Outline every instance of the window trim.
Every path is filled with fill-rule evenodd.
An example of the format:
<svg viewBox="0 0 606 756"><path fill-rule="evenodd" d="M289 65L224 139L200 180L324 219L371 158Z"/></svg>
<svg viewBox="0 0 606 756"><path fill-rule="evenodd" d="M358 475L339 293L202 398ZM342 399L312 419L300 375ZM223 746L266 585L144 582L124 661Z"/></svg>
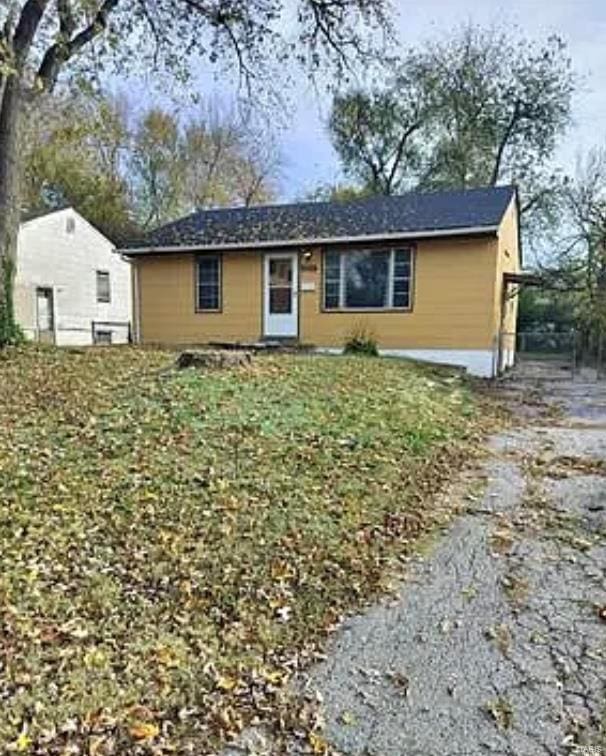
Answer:
<svg viewBox="0 0 606 756"><path fill-rule="evenodd" d="M405 244L373 246L368 245L334 249L329 247L324 247L322 251L322 271L321 282L320 311L327 314L336 313L357 313L361 314L368 313L412 313L414 308L414 298L416 274L416 244ZM389 282L390 290L393 296L393 290L395 259L395 251L410 251L410 270L409 303L407 307L349 307L345 306L333 307L326 307L326 252L337 252L344 255L349 252L364 251L376 252L387 251L391 252L389 264ZM345 266L340 265L340 297L343 290Z"/></svg>
<svg viewBox="0 0 606 756"><path fill-rule="evenodd" d="M96 269L96 302L99 304L111 304L112 300L111 293L111 278L110 271L101 269ZM107 287L108 291L107 295L107 299L99 297L99 276L107 276Z"/></svg>
<svg viewBox="0 0 606 756"><path fill-rule="evenodd" d="M223 312L223 255L220 253L213 253L211 254L199 254L195 256L193 269L194 271L194 312L197 314L219 314ZM218 260L218 307L212 309L199 307L199 264L201 260L206 260L210 258Z"/></svg>

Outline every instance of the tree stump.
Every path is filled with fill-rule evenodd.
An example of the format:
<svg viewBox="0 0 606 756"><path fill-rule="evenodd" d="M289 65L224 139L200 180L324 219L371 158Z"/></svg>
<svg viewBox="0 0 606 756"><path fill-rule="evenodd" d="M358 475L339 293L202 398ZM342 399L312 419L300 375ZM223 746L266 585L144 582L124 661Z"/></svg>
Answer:
<svg viewBox="0 0 606 756"><path fill-rule="evenodd" d="M218 369L227 369L237 367L247 367L251 365L252 361L252 353L245 351L211 350L188 350L181 353L177 360L177 368L181 369L193 367L199 369L215 370Z"/></svg>

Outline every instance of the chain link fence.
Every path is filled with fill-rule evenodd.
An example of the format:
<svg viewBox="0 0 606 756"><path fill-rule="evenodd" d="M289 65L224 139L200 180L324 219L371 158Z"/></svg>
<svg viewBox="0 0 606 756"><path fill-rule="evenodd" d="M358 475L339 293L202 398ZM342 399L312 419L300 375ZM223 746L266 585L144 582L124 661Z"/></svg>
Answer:
<svg viewBox="0 0 606 756"><path fill-rule="evenodd" d="M515 362L522 367L531 365L551 370L554 375L559 374L564 378L566 373L573 378L580 375L589 380L606 380L606 333L589 338L576 331L554 332L521 331L516 334L510 333L501 333L499 351L500 369L504 370L513 365L515 354Z"/></svg>

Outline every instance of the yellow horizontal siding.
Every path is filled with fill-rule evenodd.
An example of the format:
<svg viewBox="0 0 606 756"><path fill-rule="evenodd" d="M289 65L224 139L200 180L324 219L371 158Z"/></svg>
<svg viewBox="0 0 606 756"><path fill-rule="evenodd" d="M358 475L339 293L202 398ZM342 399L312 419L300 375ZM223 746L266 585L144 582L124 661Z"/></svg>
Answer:
<svg viewBox="0 0 606 756"><path fill-rule="evenodd" d="M303 280L316 282L315 292L302 292L302 329L304 341L320 346L337 347L342 345L349 332L361 325L374 333L380 347L387 349L487 349L493 346L493 305L496 258L496 239L470 239L466 240L437 240L418 243L414 258L414 273L412 310L408 312L322 312L321 252L315 250L312 262L318 266L318 273L303 273Z"/></svg>
<svg viewBox="0 0 606 756"><path fill-rule="evenodd" d="M261 334L262 278L261 258L247 253L224 253L222 257L222 312L195 312L195 255L171 255L142 258L137 262L139 291L141 300L140 323L142 341L146 343L161 343L200 344L214 340L257 340Z"/></svg>
<svg viewBox="0 0 606 756"><path fill-rule="evenodd" d="M315 284L315 291L301 291L299 302L299 337L302 342L323 347L341 347L349 331L361 324L373 331L381 347L388 349L492 349L495 332L497 257L498 243L496 238L471 238L419 242L416 249L412 312L322 312L322 256L320 250L313 250L311 260L307 260L301 273L301 281ZM213 340L254 340L263 336L262 253L252 251L223 253L223 294L222 311L218 313L195 313L195 255L152 256L138 260L142 341L149 343L202 343Z"/></svg>

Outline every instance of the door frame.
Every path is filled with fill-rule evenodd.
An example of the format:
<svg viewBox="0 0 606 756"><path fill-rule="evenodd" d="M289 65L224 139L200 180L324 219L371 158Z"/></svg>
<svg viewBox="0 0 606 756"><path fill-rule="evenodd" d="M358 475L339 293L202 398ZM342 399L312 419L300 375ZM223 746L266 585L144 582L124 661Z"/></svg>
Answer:
<svg viewBox="0 0 606 756"><path fill-rule="evenodd" d="M300 331L300 311L299 284L300 272L299 267L300 259L299 252L287 250L281 251L264 252L262 263L263 270L261 299L262 307L262 326L263 338L272 339L298 339ZM293 333L285 334L273 334L268 331L269 305L269 261L272 259L283 259L289 257L292 261L292 296L293 312L291 313L293 324Z"/></svg>
<svg viewBox="0 0 606 756"><path fill-rule="evenodd" d="M41 342L40 335L41 331L40 326L39 292L50 292L50 298L49 302L50 306L51 328L49 332L52 333L52 344L57 344L57 329L56 294L54 286L37 285L34 290L35 298L35 306L36 318L35 322L36 332L36 341Z"/></svg>

